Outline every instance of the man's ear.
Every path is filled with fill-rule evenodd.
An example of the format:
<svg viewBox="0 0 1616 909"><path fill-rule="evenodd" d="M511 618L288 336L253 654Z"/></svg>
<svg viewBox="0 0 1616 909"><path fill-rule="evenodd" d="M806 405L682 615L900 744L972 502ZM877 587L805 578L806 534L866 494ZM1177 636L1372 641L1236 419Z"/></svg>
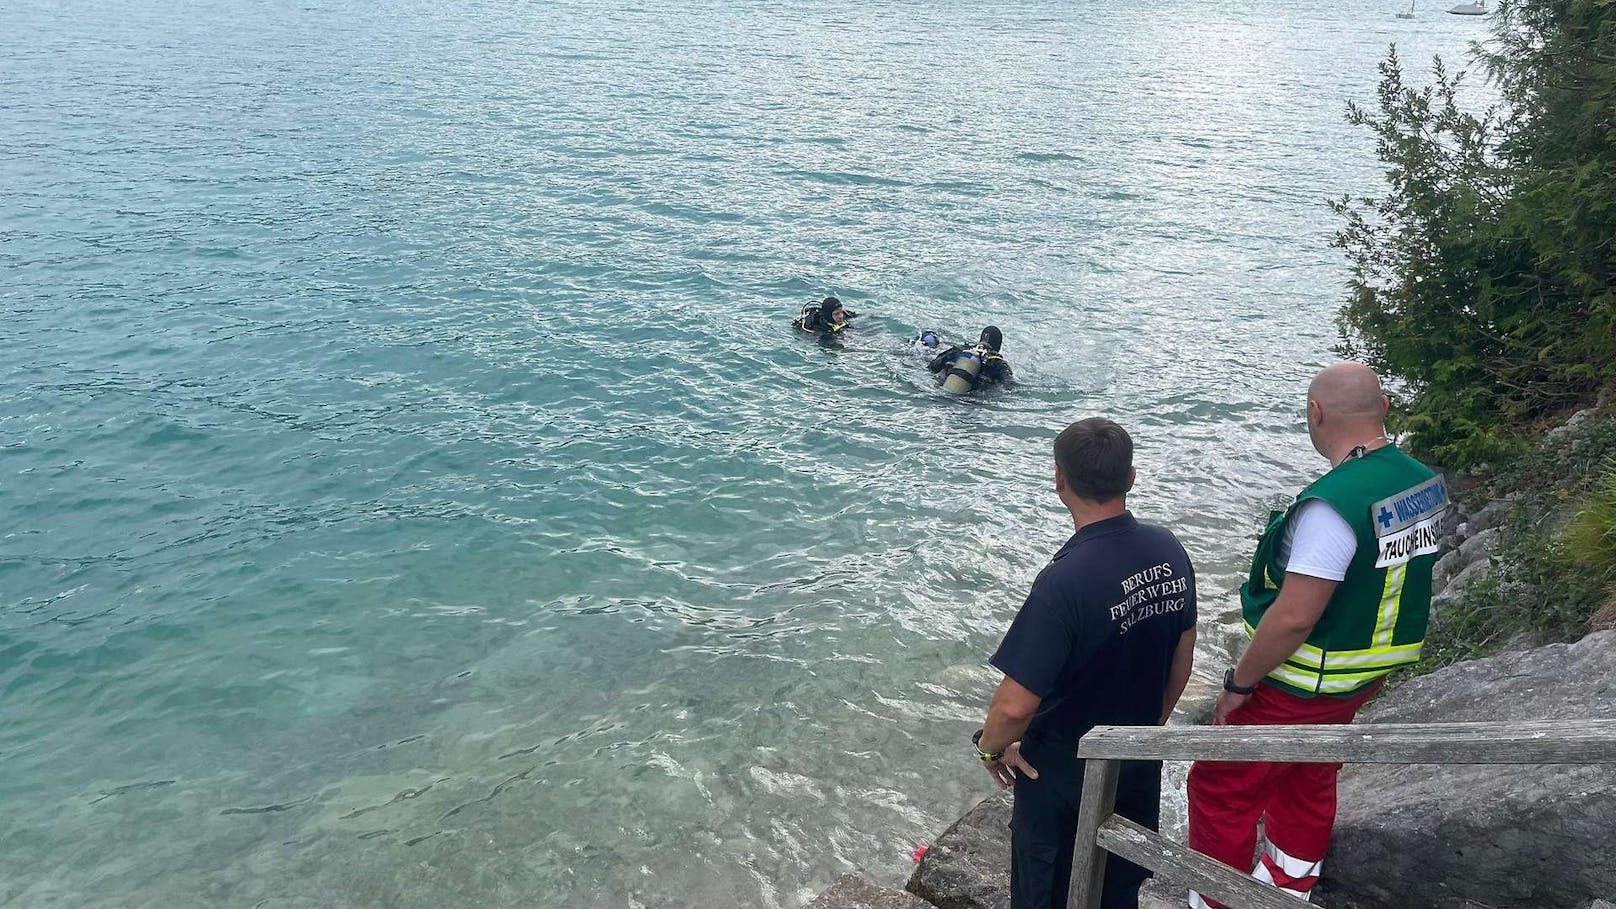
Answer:
<svg viewBox="0 0 1616 909"><path fill-rule="evenodd" d="M1055 482L1055 490L1059 496L1066 494L1068 490L1065 478L1058 464L1054 468Z"/></svg>
<svg viewBox="0 0 1616 909"><path fill-rule="evenodd" d="M1137 480L1137 469L1130 467L1129 478L1128 480L1127 491L1131 492Z"/></svg>
<svg viewBox="0 0 1616 909"><path fill-rule="evenodd" d="M1325 421L1325 415L1321 405L1315 400L1310 398L1307 405L1308 417L1310 424L1317 426L1322 426Z"/></svg>

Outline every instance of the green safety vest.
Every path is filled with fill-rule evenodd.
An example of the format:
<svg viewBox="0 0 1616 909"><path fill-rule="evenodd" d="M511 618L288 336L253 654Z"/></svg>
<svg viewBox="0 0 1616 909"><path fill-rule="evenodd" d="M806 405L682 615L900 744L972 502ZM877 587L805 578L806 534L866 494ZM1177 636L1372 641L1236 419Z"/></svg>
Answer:
<svg viewBox="0 0 1616 909"><path fill-rule="evenodd" d="M1441 478L1392 444L1340 464L1303 490L1289 509L1271 514L1240 596L1247 633L1252 635L1262 616L1278 597L1285 571L1277 559L1287 523L1303 503L1315 499L1325 501L1354 529L1358 547L1343 580L1336 587L1322 615L1303 645L1268 676L1266 681L1295 694L1346 696L1360 691L1397 668L1418 662L1429 619L1432 569L1439 546L1441 524L1449 496Z"/></svg>

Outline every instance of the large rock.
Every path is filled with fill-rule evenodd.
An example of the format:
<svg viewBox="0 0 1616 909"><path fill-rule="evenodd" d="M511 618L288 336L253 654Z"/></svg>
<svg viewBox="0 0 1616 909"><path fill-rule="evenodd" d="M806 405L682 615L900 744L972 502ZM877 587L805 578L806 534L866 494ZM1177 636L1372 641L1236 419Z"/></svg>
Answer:
<svg viewBox="0 0 1616 909"><path fill-rule="evenodd" d="M1589 421L1595 417L1597 412L1596 408L1586 408L1571 415L1565 423L1546 432L1543 437L1543 443L1561 443L1566 442L1578 435Z"/></svg>
<svg viewBox="0 0 1616 909"><path fill-rule="evenodd" d="M931 905L911 893L882 888L860 875L846 874L809 904L808 909L932 909Z"/></svg>
<svg viewBox="0 0 1616 909"><path fill-rule="evenodd" d="M1447 600L1455 599L1471 584L1489 575L1492 570L1492 555L1498 547L1501 531L1496 528L1488 528L1459 539L1457 545L1441 556L1433 567L1433 593Z"/></svg>
<svg viewBox="0 0 1616 909"><path fill-rule="evenodd" d="M1459 562L1467 567L1479 561L1485 560L1497 547L1501 531L1495 527L1475 532L1459 546Z"/></svg>
<svg viewBox="0 0 1616 909"><path fill-rule="evenodd" d="M1435 592L1432 601L1432 623L1443 621L1443 611L1451 603L1461 598L1470 587L1490 577L1495 569L1490 559L1482 559L1468 565L1453 577L1440 585L1433 584Z"/></svg>
<svg viewBox="0 0 1616 909"><path fill-rule="evenodd" d="M1009 793L990 796L944 832L928 850L907 885L908 889L941 909L1010 909L1010 821L1012 801ZM1187 887L1154 879L1146 882L1140 893L1139 909L1184 909Z"/></svg>
<svg viewBox="0 0 1616 909"><path fill-rule="evenodd" d="M1510 497L1491 501L1482 507L1471 517L1469 522L1473 528L1486 529L1499 527L1504 523L1515 503L1514 498Z"/></svg>
<svg viewBox="0 0 1616 909"><path fill-rule="evenodd" d="M988 798L949 827L931 846L910 879L908 890L942 909L1010 909L1009 873L1011 856L1009 829L1012 801L1009 793L1000 793Z"/></svg>
<svg viewBox="0 0 1616 909"><path fill-rule="evenodd" d="M1328 905L1339 909L1413 906L1458 909L1474 903L1498 909L1584 909L1596 898L1616 893L1616 864L1610 853L1612 832L1616 830L1616 765L1360 765L1347 767L1340 776L1339 814L1320 889ZM1616 718L1616 630L1587 636L1580 643L1555 645L1459 664L1401 685L1365 709L1359 722L1517 721Z"/></svg>
<svg viewBox="0 0 1616 909"><path fill-rule="evenodd" d="M1462 567L1457 545L1440 556L1434 565L1432 575L1433 593L1441 593L1448 583L1459 571Z"/></svg>

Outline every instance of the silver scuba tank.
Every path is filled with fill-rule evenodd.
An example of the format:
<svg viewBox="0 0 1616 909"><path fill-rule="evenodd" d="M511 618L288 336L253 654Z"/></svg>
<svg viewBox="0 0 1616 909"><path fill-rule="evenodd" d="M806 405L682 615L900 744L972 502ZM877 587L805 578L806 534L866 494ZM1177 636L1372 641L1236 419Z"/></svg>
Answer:
<svg viewBox="0 0 1616 909"><path fill-rule="evenodd" d="M966 394L975 389L976 381L984 363L981 350L972 349L961 352L952 362L946 370L942 388L945 392L957 395Z"/></svg>

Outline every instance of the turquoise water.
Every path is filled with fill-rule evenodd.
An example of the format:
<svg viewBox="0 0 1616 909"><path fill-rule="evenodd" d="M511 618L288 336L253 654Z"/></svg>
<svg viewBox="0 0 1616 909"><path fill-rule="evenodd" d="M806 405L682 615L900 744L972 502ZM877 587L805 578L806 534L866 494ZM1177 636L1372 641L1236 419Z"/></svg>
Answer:
<svg viewBox="0 0 1616 909"><path fill-rule="evenodd" d="M1136 432L1141 476L1135 511L1177 528L1201 567L1205 647L1197 690L1226 659L1232 588L1260 512L1319 468L1299 427L1303 382L1328 355L1345 276L1323 199L1376 186L1369 143L1341 121L1344 100L1372 98L1375 62L1393 40L1411 61L1459 51L1484 25L1432 12L1397 21L1395 0L1371 3L715 2L66 2L0 8L0 805L0 903L10 906L795 906L847 868L900 881L913 849L988 789L965 744L996 676L982 667L1029 581L1069 529L1051 493L1050 438L1072 418L1110 413ZM987 321L1002 326L1021 386L974 402L941 397L903 350L903 336L924 325L972 336ZM787 329L798 305L830 291L868 314L839 349L803 341Z"/></svg>

